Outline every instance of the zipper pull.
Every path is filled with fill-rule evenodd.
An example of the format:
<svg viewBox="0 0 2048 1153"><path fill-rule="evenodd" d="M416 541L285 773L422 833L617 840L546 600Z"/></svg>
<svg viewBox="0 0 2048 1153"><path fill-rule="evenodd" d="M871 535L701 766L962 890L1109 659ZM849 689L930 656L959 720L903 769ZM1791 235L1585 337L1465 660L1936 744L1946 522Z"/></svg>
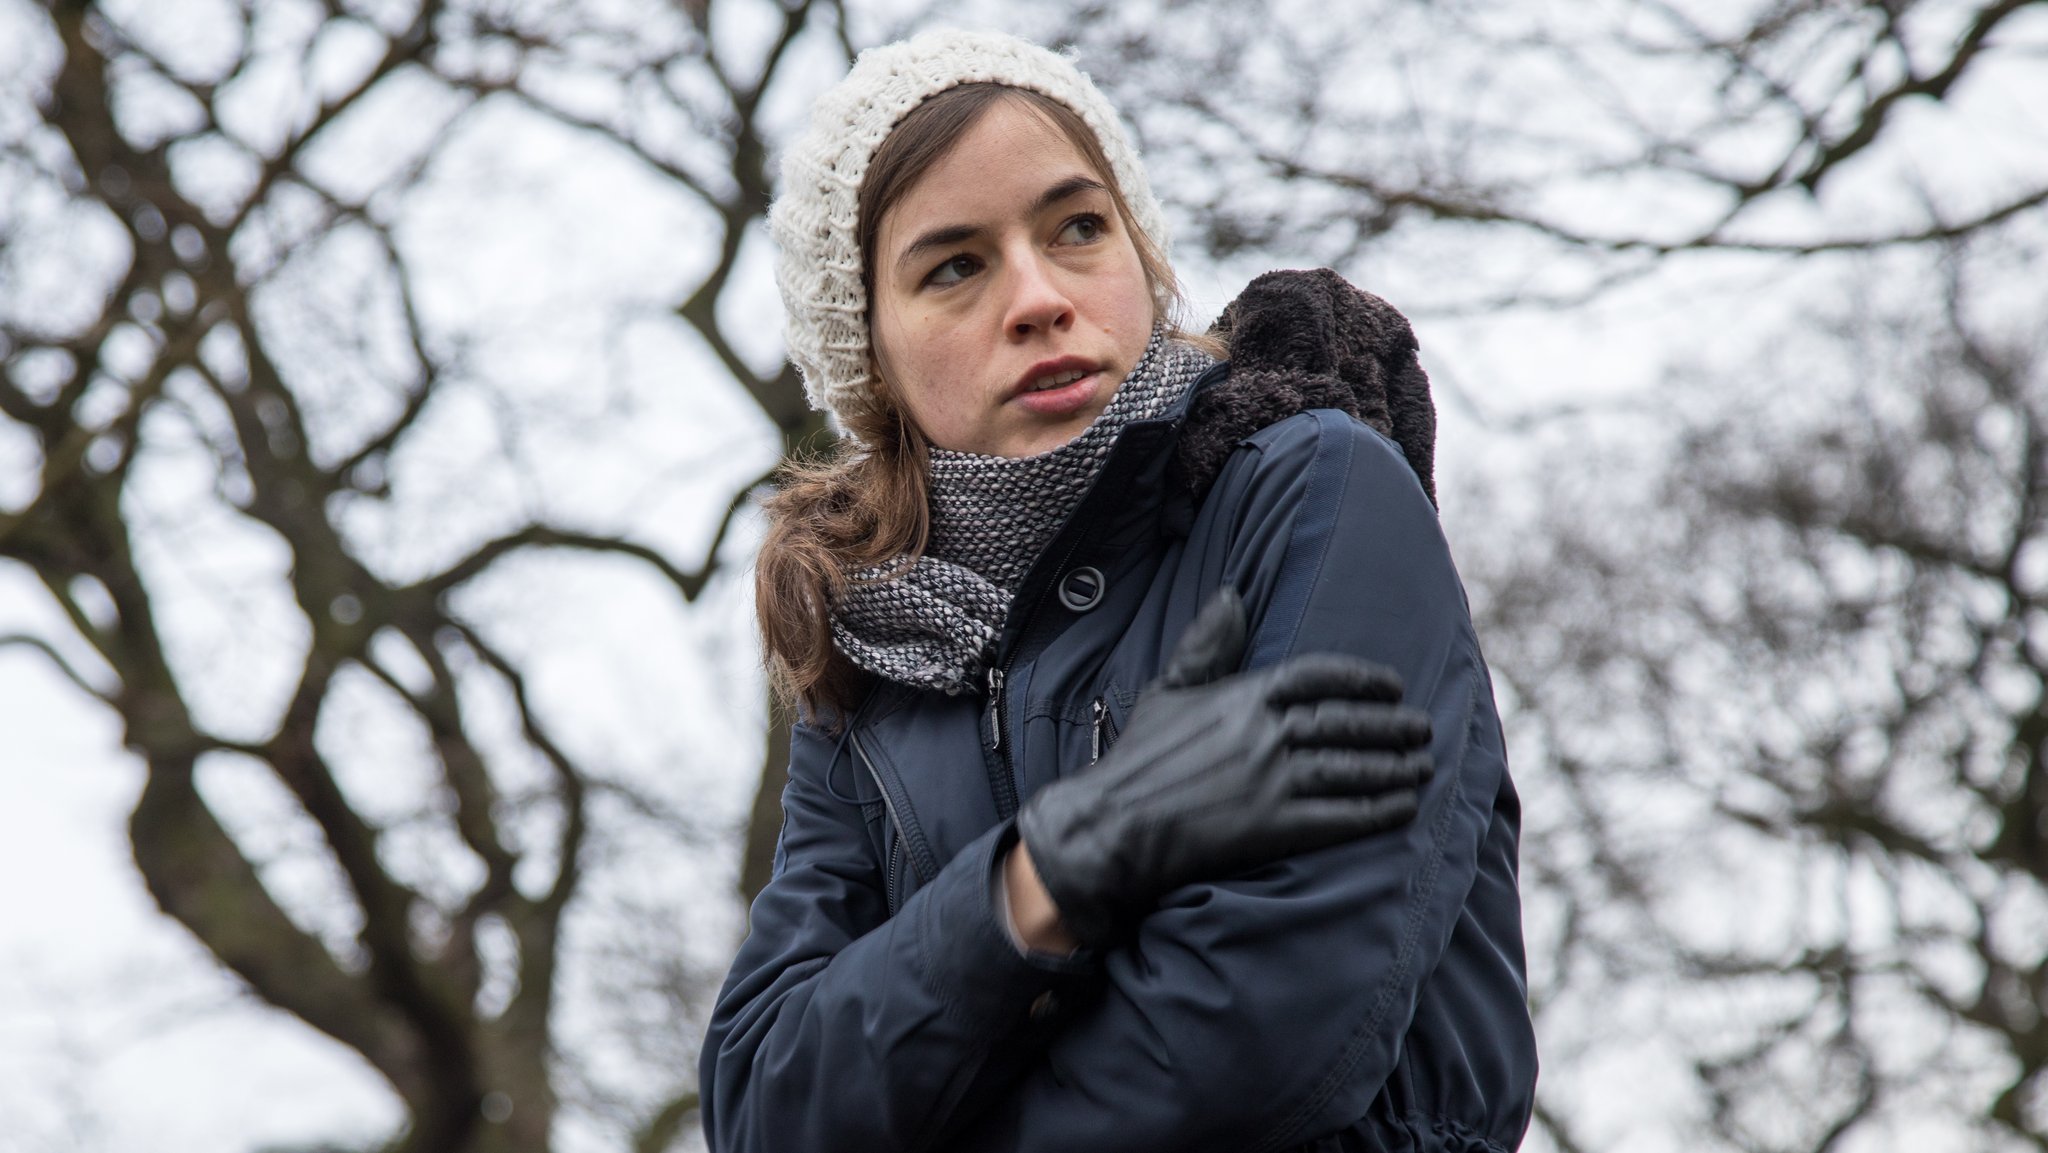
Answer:
<svg viewBox="0 0 2048 1153"><path fill-rule="evenodd" d="M1000 752L1002 748L1002 703L1004 680L1004 670L992 664L987 673L988 712L990 728L989 746L992 751Z"/></svg>
<svg viewBox="0 0 2048 1153"><path fill-rule="evenodd" d="M1102 751L1107 712L1104 698L1095 698L1092 707L1091 757L1089 761L1091 765L1098 761Z"/></svg>

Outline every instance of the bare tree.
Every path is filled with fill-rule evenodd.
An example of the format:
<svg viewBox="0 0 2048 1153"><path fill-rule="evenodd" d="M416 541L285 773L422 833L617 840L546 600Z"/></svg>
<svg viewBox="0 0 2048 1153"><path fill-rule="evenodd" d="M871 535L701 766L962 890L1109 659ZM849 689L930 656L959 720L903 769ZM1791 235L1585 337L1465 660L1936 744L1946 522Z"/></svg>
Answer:
<svg viewBox="0 0 2048 1153"><path fill-rule="evenodd" d="M649 35L648 12L632 7L610 14L571 6L487 7L469 15L480 47L505 50L491 68L446 69L446 78L480 97L500 93L561 124L622 149L704 208L712 225L703 239L715 258L674 310L777 430L784 457L822 450L832 438L821 415L808 407L796 369L781 358L749 358L739 337L773 325L730 315L732 299L751 285L741 283L743 257L761 258L762 226L771 191L770 124L763 102L795 71L788 58L808 32L827 44L828 78L846 66L856 49L841 5L823 0L777 0L748 14L768 27L751 50L721 51L714 32L712 2L675 4L668 15L681 17L667 36ZM781 821L779 803L788 752L787 722L771 713L761 775L742 850L740 897L749 901L766 882ZM725 524L742 511L764 476L733 491ZM588 92L567 85L601 76L606 96L593 102Z"/></svg>
<svg viewBox="0 0 2048 1153"><path fill-rule="evenodd" d="M39 37L41 66L12 85L0 140L0 418L0 434L31 481L0 509L0 557L35 574L70 629L0 637L0 646L33 649L123 721L126 745L148 770L129 828L136 864L157 902L258 996L360 1053L402 1099L408 1122L394 1150L543 1150L567 1094L627 1129L638 1149L668 1148L695 1109L687 1052L666 1051L668 1100L610 1099L563 1064L558 1007L565 930L620 819L688 838L696 824L560 737L561 718L537 703L521 653L463 599L523 555L596 553L638 565L690 603L711 587L754 481L737 484L692 560L623 532L517 515L426 566L360 527L404 499L403 463L447 446L446 410L494 383L469 342L422 301L410 199L454 140L490 111L513 105L589 136L710 214L709 263L673 310L770 422L785 452L822 431L780 355L749 359L732 288L768 197L763 101L799 54L844 66L845 41L833 3L640 5L604 13L549 3L194 3L169 11L55 0L7 15ZM223 538L193 528L207 519L277 551L289 598L267 622L227 602L209 637L167 573L217 561ZM336 761L350 702L380 696L385 725L410 733L427 782L409 807L372 798ZM194 701L262 670L203 659L239 632L269 627L297 634L276 714L255 733ZM209 778L236 777L289 798L277 818L310 831L289 853L317 879L295 889L255 827L224 818ZM746 858L764 862L775 830L772 782ZM707 963L639 980L701 992ZM205 479L178 508L164 503L194 467ZM426 532L460 540L466 531L445 520ZM686 1028L688 995L668 1001Z"/></svg>
<svg viewBox="0 0 2048 1153"><path fill-rule="evenodd" d="M1695 1084L1666 1107L1696 1117L1703 1140L1741 1150L1822 1150L1883 1145L2048 1146L2042 1013L2048 978L2040 926L2048 905L2042 753L2044 492L2048 492L2048 334L1986 291L2042 252L2040 229L1981 236L1982 251L1952 249L1927 294L1853 293L1789 317L1780 355L1746 359L1748 384L1719 391L1680 417L1564 432L1544 459L1540 525L1516 539L1530 549L1477 549L1483 621L1524 750L1540 768L1530 806L1538 1004L1556 1029L1546 1121L1562 1149L1612 1145L1618 1123L1577 1065L1627 1050Z"/></svg>
<svg viewBox="0 0 2048 1153"><path fill-rule="evenodd" d="M2022 163L2000 172L1990 150L2038 147L2027 133L2001 140L1995 124L1999 77L2034 67L2048 48L2048 7L2039 0L1788 0L1730 5L1670 0L1541 8L1479 0L1433 3L1392 0L1361 6L1335 21L1316 4L1242 5L1216 2L1083 5L1063 34L1084 47L1143 130L1149 154L1202 255L1249 269L1278 257L1328 265L1399 292L1408 309L1431 315L1544 305L1564 308L1669 268L1672 256L1708 252L1804 257L1943 242L2048 206L2048 175ZM1988 146L1957 164L1956 127Z"/></svg>

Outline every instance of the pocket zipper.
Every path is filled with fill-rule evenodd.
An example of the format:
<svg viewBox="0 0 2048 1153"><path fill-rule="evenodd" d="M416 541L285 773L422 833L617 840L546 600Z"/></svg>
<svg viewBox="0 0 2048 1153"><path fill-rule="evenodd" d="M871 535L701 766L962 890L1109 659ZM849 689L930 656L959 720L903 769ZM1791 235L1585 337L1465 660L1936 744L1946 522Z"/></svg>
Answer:
<svg viewBox="0 0 2048 1153"><path fill-rule="evenodd" d="M901 886L901 862L908 849L901 844L900 834L891 840L888 854L889 858L885 872L885 902L888 913L892 918L900 908L899 894Z"/></svg>
<svg viewBox="0 0 2048 1153"><path fill-rule="evenodd" d="M1092 707L1092 723L1090 764L1096 763L1105 750L1117 740L1118 731L1109 710L1106 696L1095 698Z"/></svg>
<svg viewBox="0 0 2048 1153"><path fill-rule="evenodd" d="M853 734L852 742L854 754L873 779L894 835L894 844L885 869L885 899L892 917L898 908L897 894L899 890L901 873L899 862L908 856L909 848L901 820L879 773L868 756L857 734Z"/></svg>

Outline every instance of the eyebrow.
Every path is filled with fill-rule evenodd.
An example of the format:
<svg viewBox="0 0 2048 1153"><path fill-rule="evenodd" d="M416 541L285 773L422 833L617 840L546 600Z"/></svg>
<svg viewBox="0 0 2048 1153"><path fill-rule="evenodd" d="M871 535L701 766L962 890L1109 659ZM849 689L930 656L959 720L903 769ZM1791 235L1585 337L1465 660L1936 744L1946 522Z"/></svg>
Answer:
<svg viewBox="0 0 2048 1153"><path fill-rule="evenodd" d="M920 235L905 248L897 262L899 268L912 262L915 257L932 250L951 247L982 235L984 229L971 225L951 225L932 229ZM1090 191L1108 192L1108 187L1103 182L1090 176L1077 174L1055 182L1042 192L1030 206L1030 214L1035 215L1071 197Z"/></svg>

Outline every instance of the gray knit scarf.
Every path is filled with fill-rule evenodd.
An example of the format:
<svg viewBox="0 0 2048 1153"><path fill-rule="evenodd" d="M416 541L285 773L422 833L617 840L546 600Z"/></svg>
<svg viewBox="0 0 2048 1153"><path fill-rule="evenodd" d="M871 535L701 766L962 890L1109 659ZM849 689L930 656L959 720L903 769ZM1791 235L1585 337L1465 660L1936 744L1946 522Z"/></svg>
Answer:
<svg viewBox="0 0 2048 1153"><path fill-rule="evenodd" d="M890 680L955 694L977 690L1019 581L1066 521L1099 472L1121 430L1131 422L1158 416L1180 399L1214 360L1200 350L1169 340L1162 325L1154 330L1146 351L1096 421L1067 444L1027 458L1003 458L934 448L929 451L930 534L924 554L861 572L834 607L834 642L855 664Z"/></svg>

